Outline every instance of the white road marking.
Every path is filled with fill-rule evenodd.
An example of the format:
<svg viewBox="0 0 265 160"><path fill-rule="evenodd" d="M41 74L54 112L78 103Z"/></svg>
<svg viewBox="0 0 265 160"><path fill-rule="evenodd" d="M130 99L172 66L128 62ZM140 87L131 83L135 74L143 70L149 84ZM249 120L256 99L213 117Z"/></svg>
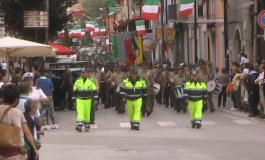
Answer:
<svg viewBox="0 0 265 160"><path fill-rule="evenodd" d="M131 126L129 122L127 123L119 123L121 128L130 128Z"/></svg>
<svg viewBox="0 0 265 160"><path fill-rule="evenodd" d="M98 128L97 124L91 124L90 127L91 128L95 129Z"/></svg>
<svg viewBox="0 0 265 160"><path fill-rule="evenodd" d="M241 125L244 125L257 124L249 120L242 119L240 120L235 120L233 121Z"/></svg>
<svg viewBox="0 0 265 160"><path fill-rule="evenodd" d="M214 126L217 125L215 122L211 121L207 121L203 120L202 123L202 125L210 126Z"/></svg>
<svg viewBox="0 0 265 160"><path fill-rule="evenodd" d="M176 124L174 122L170 121L165 121L163 122L157 122L160 126L164 127L169 126L176 126Z"/></svg>

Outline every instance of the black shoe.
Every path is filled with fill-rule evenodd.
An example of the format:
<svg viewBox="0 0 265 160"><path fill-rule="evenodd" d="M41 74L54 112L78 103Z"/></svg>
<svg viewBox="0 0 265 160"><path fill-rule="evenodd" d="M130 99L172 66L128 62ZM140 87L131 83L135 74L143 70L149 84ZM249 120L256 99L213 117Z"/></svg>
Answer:
<svg viewBox="0 0 265 160"><path fill-rule="evenodd" d="M78 125L78 127L77 125L75 129L77 130L75 131L82 132L82 126Z"/></svg>
<svg viewBox="0 0 265 160"><path fill-rule="evenodd" d="M177 110L177 113L180 113L180 110Z"/></svg>
<svg viewBox="0 0 265 160"><path fill-rule="evenodd" d="M201 123L195 123L197 129L201 128Z"/></svg>
<svg viewBox="0 0 265 160"><path fill-rule="evenodd" d="M119 111L116 113L120 113L121 114L126 112L124 111Z"/></svg>
<svg viewBox="0 0 265 160"><path fill-rule="evenodd" d="M134 126L133 129L136 130L140 130L139 126Z"/></svg>
<svg viewBox="0 0 265 160"><path fill-rule="evenodd" d="M259 114L254 114L252 113L247 116L249 117L254 117L258 115Z"/></svg>
<svg viewBox="0 0 265 160"><path fill-rule="evenodd" d="M192 122L191 128L195 128L196 126L194 122Z"/></svg>
<svg viewBox="0 0 265 160"><path fill-rule="evenodd" d="M188 111L185 109L184 108L183 113L186 113Z"/></svg>
<svg viewBox="0 0 265 160"><path fill-rule="evenodd" d="M214 110L210 110L210 114L211 113L215 112L215 108Z"/></svg>
<svg viewBox="0 0 265 160"><path fill-rule="evenodd" d="M95 122L93 121L91 122L89 123L91 124L95 124Z"/></svg>
<svg viewBox="0 0 265 160"><path fill-rule="evenodd" d="M152 112L147 112L147 117L151 115Z"/></svg>

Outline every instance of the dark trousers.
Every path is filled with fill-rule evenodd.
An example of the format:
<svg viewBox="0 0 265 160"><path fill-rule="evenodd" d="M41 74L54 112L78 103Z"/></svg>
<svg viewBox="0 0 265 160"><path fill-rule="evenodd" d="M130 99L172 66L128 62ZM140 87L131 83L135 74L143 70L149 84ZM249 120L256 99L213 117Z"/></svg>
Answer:
<svg viewBox="0 0 265 160"><path fill-rule="evenodd" d="M241 103L240 90L238 90L231 93L231 100L232 98L234 108L241 109Z"/></svg>
<svg viewBox="0 0 265 160"><path fill-rule="evenodd" d="M183 98L178 98L180 99L176 99L176 111L179 112L182 110L183 110L184 114L187 110L186 103L185 104L185 99Z"/></svg>
<svg viewBox="0 0 265 160"><path fill-rule="evenodd" d="M115 86L112 93L113 93L113 99L112 99L114 103L115 109L117 112L121 113L125 112L125 103L123 106L122 98L119 93L116 92L116 90L117 86Z"/></svg>
<svg viewBox="0 0 265 160"><path fill-rule="evenodd" d="M143 116L145 116L145 114L150 115L152 113L154 104L154 95L149 93L146 99L144 100L143 101L141 111Z"/></svg>
<svg viewBox="0 0 265 160"><path fill-rule="evenodd" d="M110 108L111 107L112 93L112 89L111 82L107 82L105 88L105 93L104 91L105 96L104 94L105 98L105 103L104 104L105 108Z"/></svg>
<svg viewBox="0 0 265 160"><path fill-rule="evenodd" d="M176 106L173 104L176 104L176 95L175 94L174 87L175 86L171 85L169 87L169 96L171 108L172 107Z"/></svg>
<svg viewBox="0 0 265 160"><path fill-rule="evenodd" d="M92 98L91 104L92 102L91 106L90 117L90 122L94 122L95 120L95 110L96 106L94 106L94 101Z"/></svg>
<svg viewBox="0 0 265 160"><path fill-rule="evenodd" d="M104 104L105 104L105 99L106 99L105 95L107 94L105 94L106 88L106 83L105 82L101 82L100 85L99 96L99 100L101 100L101 103Z"/></svg>
<svg viewBox="0 0 265 160"><path fill-rule="evenodd" d="M220 94L218 96L218 107L220 107L221 105L221 101L223 98L223 105L222 106L225 107L227 97L226 88L228 86L222 86L222 90Z"/></svg>
<svg viewBox="0 0 265 160"><path fill-rule="evenodd" d="M167 85L165 89L164 87L163 98L163 105L164 103L166 108L167 107L169 106L170 90L170 85Z"/></svg>
<svg viewBox="0 0 265 160"><path fill-rule="evenodd" d="M72 92L73 91L67 91L65 95L65 97L63 103L64 108L66 108L72 110L73 108Z"/></svg>
<svg viewBox="0 0 265 160"><path fill-rule="evenodd" d="M258 93L260 92L256 91L258 92L253 92L249 93L249 97L248 100L251 111L251 114L258 115L259 113L259 109L258 111L257 106L259 103L259 95Z"/></svg>

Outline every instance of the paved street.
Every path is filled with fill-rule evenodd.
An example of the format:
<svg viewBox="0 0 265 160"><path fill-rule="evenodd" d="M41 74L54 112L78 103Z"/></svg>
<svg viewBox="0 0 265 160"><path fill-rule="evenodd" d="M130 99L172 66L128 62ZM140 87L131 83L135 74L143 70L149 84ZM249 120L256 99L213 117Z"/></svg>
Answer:
<svg viewBox="0 0 265 160"><path fill-rule="evenodd" d="M90 132L86 132L78 133L74 130L75 126L75 111L56 111L57 121L61 128L57 130L49 130L45 132L45 136L42 139L42 147L40 151L41 160L56 160L60 159L67 160L127 160L198 160L248 160L252 159L259 160L263 160L265 156L265 121L254 118L248 118L246 114L230 111L227 109L218 109L213 113L205 112L202 127L200 130L190 128L188 113L177 114L173 109L158 105L156 105L153 114L149 117L143 117L142 119L140 131L131 131L126 114L119 114L115 113L114 108L103 109L102 105L96 113L96 125L93 125ZM230 101L227 105L231 105Z"/></svg>

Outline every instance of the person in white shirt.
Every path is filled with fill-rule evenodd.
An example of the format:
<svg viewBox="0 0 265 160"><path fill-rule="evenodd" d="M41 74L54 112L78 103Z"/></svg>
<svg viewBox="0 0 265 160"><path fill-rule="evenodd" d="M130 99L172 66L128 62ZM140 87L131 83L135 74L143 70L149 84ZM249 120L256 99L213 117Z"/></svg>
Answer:
<svg viewBox="0 0 265 160"><path fill-rule="evenodd" d="M246 54L242 52L240 55L240 65L242 65L246 63L249 63L249 59L248 59Z"/></svg>

